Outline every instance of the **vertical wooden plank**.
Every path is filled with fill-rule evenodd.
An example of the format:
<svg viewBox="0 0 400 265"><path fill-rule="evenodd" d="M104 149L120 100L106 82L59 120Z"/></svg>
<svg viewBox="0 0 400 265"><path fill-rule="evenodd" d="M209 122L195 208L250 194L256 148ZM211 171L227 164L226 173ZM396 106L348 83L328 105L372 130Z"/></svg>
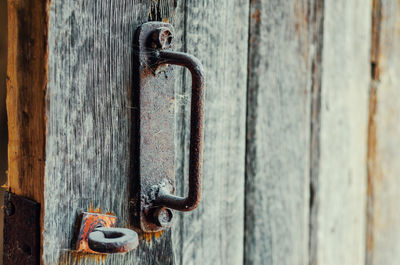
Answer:
<svg viewBox="0 0 400 265"><path fill-rule="evenodd" d="M8 40L7 73L7 108L9 141L8 156L9 160L8 169L8 185L11 191L16 194L29 197L41 203L43 195L43 178L45 150L44 151L45 137L45 97L47 81L47 28L48 18L47 7L48 1L42 0L37 2L17 0L9 0L8 5Z"/></svg>
<svg viewBox="0 0 400 265"><path fill-rule="evenodd" d="M0 0L0 184L3 185L6 183L7 179L6 173L7 169L8 159L7 160L8 152L7 153L8 146L8 133L6 105L6 97L7 55L7 0ZM0 211L0 264L2 264L3 256L3 235L4 219L3 211ZM0 205L3 206L4 204L4 189L0 189Z"/></svg>
<svg viewBox="0 0 400 265"><path fill-rule="evenodd" d="M40 203L43 203L43 183L45 156L45 133L46 129L45 116L45 98L47 82L47 48L48 26L48 0L35 1L9 0L7 4L7 20L8 24L7 37L7 95L6 99L8 130L8 177L7 182L8 190L18 195L28 197ZM44 216L41 216L41 224Z"/></svg>
<svg viewBox="0 0 400 265"><path fill-rule="evenodd" d="M312 92L311 111L311 124L310 128L311 130L310 153L310 196L309 205L310 209L309 224L309 264L315 264L317 254L318 240L318 224L317 220L318 216L318 190L319 170L320 148L320 140L321 92L322 66L323 30L324 0L320 0L315 3L314 13L315 21L315 28L313 42L315 43L316 49L315 55L312 62L312 84L311 88Z"/></svg>
<svg viewBox="0 0 400 265"><path fill-rule="evenodd" d="M43 264L167 264L173 264L173 256L170 230L155 237L141 235L141 244L136 251L123 255L110 255L105 258L98 258L75 255L70 250L77 215L82 211L99 208L104 212L114 212L119 219L118 226L123 227L129 226L129 212L128 207L131 172L131 153L132 73L133 37L136 27L149 19L171 19L174 14L175 1L146 1L133 0L115 1L111 0L87 1L60 0L51 2L50 9L49 42L49 80L47 94L47 129L44 204L43 249Z"/></svg>
<svg viewBox="0 0 400 265"><path fill-rule="evenodd" d="M176 263L184 265L195 264L243 264L244 184L245 137L246 101L247 44L248 32L248 1L242 0L228 0L220 1L202 0L200 1L185 1L180 8L186 12L185 16L181 22L185 29L181 50L197 56L203 64L206 78L205 109L205 133L203 175L203 196L199 208L192 212L180 215L179 224L174 227L174 236L176 259ZM178 182L181 186L178 193L184 194L187 190L186 186L188 161L189 127L190 77L185 74L182 90L178 91L180 95L180 122L177 131L183 131L178 139L182 144L182 148L178 154Z"/></svg>
<svg viewBox="0 0 400 265"><path fill-rule="evenodd" d="M7 0L0 0L0 184L4 184L6 180L7 160L7 145L8 141L7 124L6 101L6 93L7 61ZM0 234L3 229L0 228ZM0 195L1 199L4 197Z"/></svg>
<svg viewBox="0 0 400 265"><path fill-rule="evenodd" d="M245 264L299 264L304 265L308 263L308 242L310 147L310 119L312 60L316 53L313 44L315 21L314 1L299 1L257 0L251 2L248 96L247 133L246 185Z"/></svg>
<svg viewBox="0 0 400 265"><path fill-rule="evenodd" d="M400 172L399 153L400 141L399 137L400 131L400 105L399 101L400 91L399 87L400 79L400 2L395 0L373 0L372 51L371 55L372 79L370 98L370 115L368 148L368 199L369 220L368 218L367 264L398 264L400 260L398 239L400 235L400 212L398 211L400 198Z"/></svg>
<svg viewBox="0 0 400 265"><path fill-rule="evenodd" d="M365 263L366 183L366 152L368 113L369 65L371 1L358 0L328 1L324 3L324 10L321 93L319 144L318 183L315 195L318 201L316 223L316 255L310 264L336 264L361 265Z"/></svg>

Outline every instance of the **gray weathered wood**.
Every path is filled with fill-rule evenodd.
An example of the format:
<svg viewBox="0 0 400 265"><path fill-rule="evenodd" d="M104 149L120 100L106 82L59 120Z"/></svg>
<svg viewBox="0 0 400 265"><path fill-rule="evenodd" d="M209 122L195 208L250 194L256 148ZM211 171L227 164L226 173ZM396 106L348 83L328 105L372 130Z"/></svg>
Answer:
<svg viewBox="0 0 400 265"><path fill-rule="evenodd" d="M251 2L249 73L247 129L246 208L245 264L308 264L308 243L310 151L310 125L312 61L316 53L313 48L314 14L312 13L314 1L280 1L260 0Z"/></svg>
<svg viewBox="0 0 400 265"><path fill-rule="evenodd" d="M9 181L11 189L43 202L43 264L144 264L300 264L350 264L393 264L397 262L400 216L398 212L400 167L397 158L399 126L400 122L398 112L400 54L399 3L394 0L344 0L334 1L312 0L289 1L269 0L225 0L221 1L201 0L122 0L80 1L68 0L40 1L40 5L20 0L11 3L12 23L19 26L8 37L21 46L11 45L9 91L13 92L8 108L13 122L10 131L18 132L10 146L12 176ZM206 73L205 132L203 198L199 208L189 213L177 213L173 229L157 234L142 234L140 247L132 253L105 257L77 255L70 251L77 215L82 211L99 209L116 213L121 227L129 227L129 200L132 181L132 71L133 33L139 24L149 20L170 21L175 27L176 49L195 55L203 63ZM187 191L189 131L190 75L181 68L177 73L176 174L177 194L184 195ZM44 146L44 123L43 106L46 77L48 79L46 101L46 137ZM21 24L24 14L44 14L48 3L50 16L35 16ZM46 154L44 179L42 173L44 149ZM22 32L26 25L35 25L30 31ZM23 122L21 113L27 115L29 122ZM370 87L368 124L368 91ZM373 15L371 39L371 13Z"/></svg>
<svg viewBox="0 0 400 265"><path fill-rule="evenodd" d="M368 147L368 167L369 171L368 194L368 209L369 213L368 224L367 264L371 265L386 264L400 264L400 258L398 254L400 250L399 240L400 234L400 213L399 209L400 195L400 160L399 156L400 140L399 136L400 130L400 105L399 101L400 91L400 2L393 0L373 1L373 27L371 64L372 68L372 81L370 99L370 117Z"/></svg>
<svg viewBox="0 0 400 265"><path fill-rule="evenodd" d="M316 253L310 264L336 264L361 265L365 262L366 180L366 153L368 112L369 68L371 16L371 1L357 0L343 0L341 1L325 1L324 5L323 44L321 67L322 71L320 101L321 99L319 133L318 184L315 191L317 205L315 223L315 249L311 251Z"/></svg>
<svg viewBox="0 0 400 265"><path fill-rule="evenodd" d="M132 77L133 34L139 23L147 21L149 17L156 19L172 18L174 5L173 1L150 2L129 0L123 1L100 1L86 2L64 0L66 1L52 1L50 8L49 43L49 80L47 94L47 124L45 186L44 195L43 264L97 264L96 259L74 255L69 251L77 214L82 211L87 211L91 206L115 213L119 219L119 226L125 227L129 225L128 220L129 179L132 177L130 145L131 141ZM124 255L110 255L99 263L106 264L173 264L173 257L170 232L166 233L148 243L144 239L137 251Z"/></svg>
<svg viewBox="0 0 400 265"><path fill-rule="evenodd" d="M131 175L130 139L131 135L132 39L136 25L149 19L168 20L175 25L176 34L185 44L177 47L198 57L203 63L206 70L206 119L205 136L203 200L199 208L178 218L173 229L173 241L170 231L155 235L149 244L144 239L137 251L124 255L111 255L101 262L105 264L241 264L243 260L244 178L246 82L248 1L238 1L232 9L229 0L223 3L175 1L99 1L91 3L64 0L52 2L50 7L49 50L49 81L47 95L47 128L43 246L43 264L90 264L98 262L94 259L78 256L69 251L75 222L78 213L91 207L113 212L120 218L119 226L128 226L128 182ZM182 194L187 175L183 173L187 163L188 116L177 124L179 140L185 144L177 148L182 152L177 156L178 192ZM184 81L177 82L177 91L182 94L178 103L179 117L190 113L181 104L189 104L190 77L185 75Z"/></svg>
<svg viewBox="0 0 400 265"><path fill-rule="evenodd" d="M196 56L202 61L205 70L206 82L204 161L203 170L203 197L199 208L192 212L180 215L179 225L174 226L174 247L176 255L176 263L181 265L196 264L242 264L243 260L244 193L245 126L246 112L247 48L248 24L248 1L240 0L232 0L217 1L203 0L201 1L186 1L181 8L187 10L181 27L185 29L182 39L182 45L180 49ZM187 179L189 130L188 102L190 98L190 75L185 75L182 90L178 91L181 103L181 116L177 131L184 133L177 138L182 144L182 148L177 157L179 177L176 183L182 183L178 193L183 194L187 187L182 179Z"/></svg>

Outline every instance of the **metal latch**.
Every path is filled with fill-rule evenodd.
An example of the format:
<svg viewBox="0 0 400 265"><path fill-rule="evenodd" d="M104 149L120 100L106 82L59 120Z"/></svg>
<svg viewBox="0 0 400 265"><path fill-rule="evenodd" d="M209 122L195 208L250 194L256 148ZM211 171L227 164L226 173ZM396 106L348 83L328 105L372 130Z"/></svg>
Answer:
<svg viewBox="0 0 400 265"><path fill-rule="evenodd" d="M203 143L204 91L204 76L202 66L198 59L190 55L172 50L173 28L170 24L158 22L150 22L141 25L136 31L134 43L135 49L135 64L134 71L135 83L134 95L135 109L134 121L136 128L133 130L139 133L133 137L135 141L135 154L137 158L134 170L140 183L140 188L135 192L140 201L137 208L140 226L143 231L149 232L160 231L170 226L173 216L172 209L180 211L190 211L196 208L200 202L201 194ZM175 128L175 98L174 91L175 77L173 64L185 67L190 71L192 78L191 115L190 128L189 179L188 195L184 197L175 196L175 172L174 168L175 150L174 132Z"/></svg>

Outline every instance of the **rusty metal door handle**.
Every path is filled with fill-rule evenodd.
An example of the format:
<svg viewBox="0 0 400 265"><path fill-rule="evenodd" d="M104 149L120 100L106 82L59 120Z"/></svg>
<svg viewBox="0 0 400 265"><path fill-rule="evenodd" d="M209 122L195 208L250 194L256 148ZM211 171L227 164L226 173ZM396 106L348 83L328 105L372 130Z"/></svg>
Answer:
<svg viewBox="0 0 400 265"><path fill-rule="evenodd" d="M159 22L150 22L142 24L135 32L135 67L134 96L135 108L134 123L138 127L134 130L140 133L133 139L137 140L136 147L136 156L138 160L134 167L140 183L139 188L135 193L139 201L138 214L140 226L143 231L150 232L163 230L170 226L173 215L172 209L180 211L190 211L195 209L200 201L201 193L203 149L204 93L204 75L202 66L199 60L193 56L183 53L173 51L173 28L170 24ZM192 79L191 98L190 130L189 171L189 182L188 193L186 197L175 196L175 173L174 169L175 143L175 115L174 111L175 101L175 80L174 65L186 67L190 71Z"/></svg>
<svg viewBox="0 0 400 265"><path fill-rule="evenodd" d="M190 140L189 163L189 187L187 197L182 197L171 195L165 188L160 188L157 195L154 204L181 211L190 211L195 209L199 204L201 197L203 142L204 135L203 131L204 109L204 77L202 65L198 59L193 56L181 52L161 51L155 54L158 65L167 64L173 64L183 66L189 69L192 77L191 117L190 124Z"/></svg>

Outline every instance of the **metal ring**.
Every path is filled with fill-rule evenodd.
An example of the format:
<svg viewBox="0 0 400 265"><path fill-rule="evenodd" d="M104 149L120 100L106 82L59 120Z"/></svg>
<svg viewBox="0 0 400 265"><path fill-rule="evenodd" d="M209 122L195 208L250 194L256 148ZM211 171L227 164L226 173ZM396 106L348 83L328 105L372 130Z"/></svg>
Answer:
<svg viewBox="0 0 400 265"><path fill-rule="evenodd" d="M99 227L89 234L88 239L89 248L96 252L107 253L121 253L128 252L134 249L138 246L139 242L138 235L135 231L129 229L123 228L119 228Z"/></svg>

